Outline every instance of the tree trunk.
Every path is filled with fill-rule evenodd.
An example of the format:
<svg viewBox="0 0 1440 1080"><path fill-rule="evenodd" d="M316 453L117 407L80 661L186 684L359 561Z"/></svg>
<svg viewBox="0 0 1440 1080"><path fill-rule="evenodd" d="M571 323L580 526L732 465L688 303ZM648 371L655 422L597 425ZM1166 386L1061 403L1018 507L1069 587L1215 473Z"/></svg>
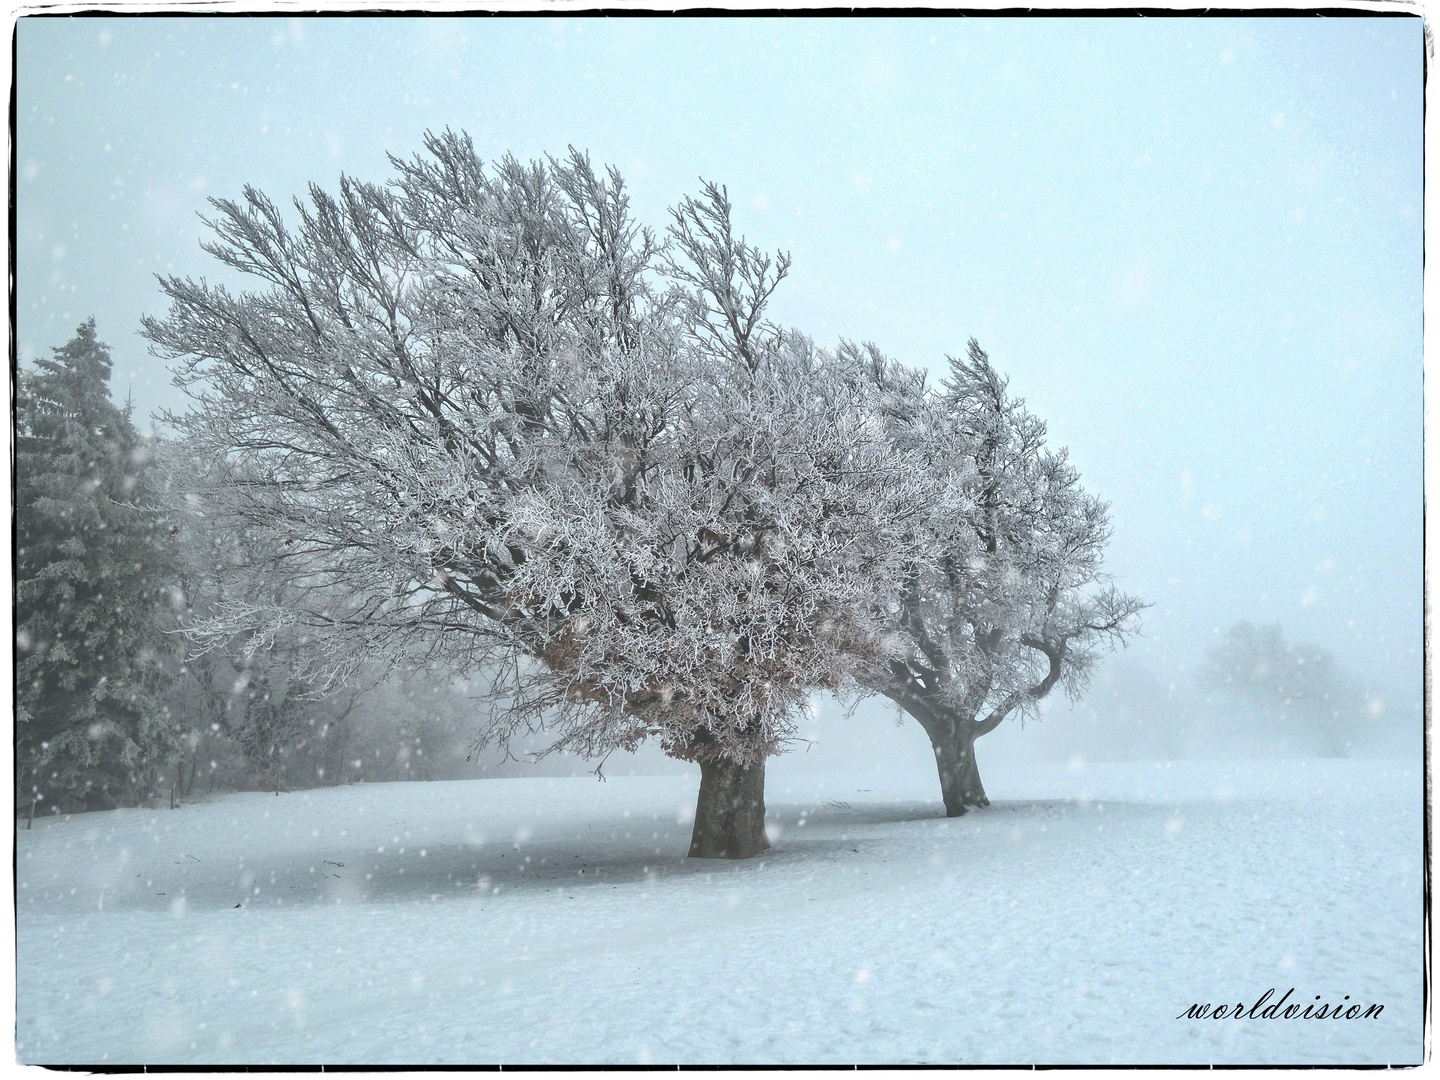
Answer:
<svg viewBox="0 0 1440 1080"><path fill-rule="evenodd" d="M694 827L688 855L693 858L746 859L759 854L770 847L765 831L764 762L745 767L728 761L705 761L700 763L701 777Z"/></svg>
<svg viewBox="0 0 1440 1080"><path fill-rule="evenodd" d="M942 793L947 817L958 817L973 809L990 805L982 784L974 751L974 735L963 730L963 726L972 726L962 720L955 724L962 729L930 733L937 764Z"/></svg>

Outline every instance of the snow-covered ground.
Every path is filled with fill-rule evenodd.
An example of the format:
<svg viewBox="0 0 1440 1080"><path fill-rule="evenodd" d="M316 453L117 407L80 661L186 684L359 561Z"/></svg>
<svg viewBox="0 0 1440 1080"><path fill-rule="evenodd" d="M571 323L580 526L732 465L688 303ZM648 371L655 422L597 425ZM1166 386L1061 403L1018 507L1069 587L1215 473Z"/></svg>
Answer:
<svg viewBox="0 0 1440 1080"><path fill-rule="evenodd" d="M1395 761L1193 762L991 768L986 781L995 806L955 821L942 818L933 772L810 774L777 760L766 784L774 849L743 864L686 861L695 777L548 778L364 785L275 795L237 793L173 810L128 810L41 820L17 836L17 1056L22 1062L71 1063L903 1063L1418 1063L1422 1053L1422 778L1417 765ZM1245 1003L1293 988L1289 1003L1383 1004L1375 1020L1177 1020L1193 1004Z"/></svg>

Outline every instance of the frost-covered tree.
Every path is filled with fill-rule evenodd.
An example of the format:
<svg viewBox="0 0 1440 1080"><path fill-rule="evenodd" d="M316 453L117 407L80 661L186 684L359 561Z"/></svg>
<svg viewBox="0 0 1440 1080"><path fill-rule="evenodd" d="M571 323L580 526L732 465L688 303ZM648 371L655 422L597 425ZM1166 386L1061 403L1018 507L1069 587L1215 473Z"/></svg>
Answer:
<svg viewBox="0 0 1440 1080"><path fill-rule="evenodd" d="M725 192L713 187L675 209L667 247L631 219L623 183L614 170L599 175L582 155L524 165L508 157L487 171L463 135L429 137L426 156L400 161L388 187L342 178L338 198L313 187L293 232L266 196L247 187L243 204L217 199L208 251L265 286L239 295L201 281L164 279L171 314L144 324L156 351L175 362L195 408L173 421L212 462L199 498L210 515L251 529L248 571L284 589L285 605L229 600L197 632L200 640L299 632L313 644L310 677L338 681L376 659L494 673L502 705L480 735L480 743L547 726L557 747L596 756L655 737L669 754L698 762L703 773L691 854L743 858L764 849L763 761L784 743L809 692L839 685L870 652L877 588L917 489L873 415L870 386L844 360L764 321L765 304L788 268L733 235Z"/></svg>
<svg viewBox="0 0 1440 1080"><path fill-rule="evenodd" d="M16 587L17 797L61 808L104 808L150 795L175 744L175 728L156 697L162 673L156 659L163 648L157 616L169 572L160 519L149 491L149 447L110 396L111 359L92 318L81 325L72 340L18 375L16 406Z"/></svg>
<svg viewBox="0 0 1440 1080"><path fill-rule="evenodd" d="M972 338L965 357L950 359L949 378L938 391L927 389L923 378L870 352L872 381L884 394L894 440L922 458L934 486L930 513L908 539L911 556L893 597L890 629L903 653L871 668L861 680L919 721L933 744L946 812L951 817L988 804L974 754L974 742L1013 715L1026 715L1058 685L1073 695L1083 690L1100 649L1124 642L1143 604L1109 585L1102 568L1102 554L1111 532L1106 504L1084 492L1064 450L1047 450L1045 425L1007 392L1007 382Z"/></svg>
<svg viewBox="0 0 1440 1080"><path fill-rule="evenodd" d="M1245 723L1269 725L1276 734L1295 733L1325 756L1344 757L1381 711L1378 701L1367 694L1358 680L1338 667L1332 654L1316 645L1288 644L1279 625L1257 626L1243 621L1234 625L1211 651L1196 678L1203 690L1218 694L1247 713Z"/></svg>

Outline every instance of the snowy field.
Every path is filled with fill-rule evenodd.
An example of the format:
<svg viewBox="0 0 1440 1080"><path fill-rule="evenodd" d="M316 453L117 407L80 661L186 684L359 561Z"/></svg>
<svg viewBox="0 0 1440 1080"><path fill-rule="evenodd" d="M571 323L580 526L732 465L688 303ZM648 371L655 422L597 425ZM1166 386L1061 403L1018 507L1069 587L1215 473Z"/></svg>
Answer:
<svg viewBox="0 0 1440 1080"><path fill-rule="evenodd" d="M361 785L279 795L232 794L173 810L125 810L38 821L17 837L17 1057L24 1063L1418 1063L1422 1052L1422 781L1419 768L1399 761L1179 762L990 769L991 809L947 822L932 772L811 774L772 764L767 789L774 849L744 864L685 860L697 779L680 776L549 778ZM1381 1003L1384 1013L1371 1020L1177 1020L1194 1003L1252 1003L1271 987L1294 1003Z"/></svg>

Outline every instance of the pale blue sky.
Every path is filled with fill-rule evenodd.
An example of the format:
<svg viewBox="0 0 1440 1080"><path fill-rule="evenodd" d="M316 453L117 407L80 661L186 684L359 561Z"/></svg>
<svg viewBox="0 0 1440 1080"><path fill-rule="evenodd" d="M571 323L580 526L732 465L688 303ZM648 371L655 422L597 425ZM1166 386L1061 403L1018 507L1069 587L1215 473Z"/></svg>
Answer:
<svg viewBox="0 0 1440 1080"><path fill-rule="evenodd" d="M532 156L574 144L625 173L639 217L662 227L665 208L706 178L728 184L740 226L754 242L792 251L795 273L775 298L774 315L825 342L852 336L935 372L975 334L1114 509L1111 567L1125 586L1156 602L1136 656L1181 681L1214 635L1240 618L1283 624L1289 637L1332 647L1344 664L1386 682L1406 714L1419 707L1421 667L1421 232L1421 19L527 19L43 18L20 19L18 49L18 338L23 359L64 342L91 313L115 351L117 397L130 385L140 413L182 402L136 333L140 315L162 311L154 272L226 277L198 248L205 196L234 196L249 181L280 201L345 172L385 179L385 152L414 153L426 129L466 128L486 155Z"/></svg>

